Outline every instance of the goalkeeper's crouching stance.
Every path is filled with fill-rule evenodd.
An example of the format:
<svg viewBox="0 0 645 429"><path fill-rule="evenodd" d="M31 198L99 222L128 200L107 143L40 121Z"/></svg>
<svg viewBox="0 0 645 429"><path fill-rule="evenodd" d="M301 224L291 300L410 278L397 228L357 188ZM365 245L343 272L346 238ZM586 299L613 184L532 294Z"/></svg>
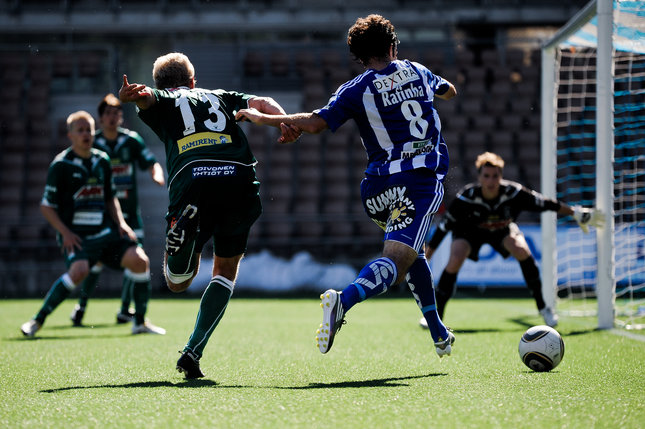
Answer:
<svg viewBox="0 0 645 429"><path fill-rule="evenodd" d="M553 327L558 324L558 316L545 302L542 295L540 273L523 234L515 222L518 215L523 211L554 211L561 215L568 215L573 217L586 234L590 226L601 227L604 222L604 215L596 209L568 205L563 202L548 198L515 182L502 179L504 160L494 153L486 152L478 156L475 163L478 173L478 182L470 184L461 189L447 210L441 223L425 247L427 257L430 258L448 232L452 230L452 239L449 260L440 278L436 291L437 310L443 320L446 304L455 292L458 272L467 258L477 262L480 248L486 242L505 258L510 255L518 260L525 281L536 303L537 308L547 325ZM420 324L425 326L425 320L421 319Z"/></svg>

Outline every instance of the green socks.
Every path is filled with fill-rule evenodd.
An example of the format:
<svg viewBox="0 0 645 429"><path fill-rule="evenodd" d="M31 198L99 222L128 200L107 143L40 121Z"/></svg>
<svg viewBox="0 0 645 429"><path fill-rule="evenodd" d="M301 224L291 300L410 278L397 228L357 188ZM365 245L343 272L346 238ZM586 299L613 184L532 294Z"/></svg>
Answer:
<svg viewBox="0 0 645 429"><path fill-rule="evenodd" d="M204 292L200 303L200 307L193 333L183 351L190 351L200 359L204 349L213 331L221 319L225 311L233 292L234 284L233 282L219 275L212 278L209 284Z"/></svg>
<svg viewBox="0 0 645 429"><path fill-rule="evenodd" d="M132 289L132 295L135 307L135 324L138 325L144 323L147 310L148 301L149 301L151 293L150 280L150 272L148 271L142 273L130 273L129 276L133 286Z"/></svg>
<svg viewBox="0 0 645 429"><path fill-rule="evenodd" d="M121 314L128 314L130 305L133 297L133 292L135 281L133 278L133 273L128 269L124 269L123 281L121 299Z"/></svg>
<svg viewBox="0 0 645 429"><path fill-rule="evenodd" d="M42 307L34 318L38 322L42 325L46 317L63 301L68 297L75 286L67 272L54 282L44 300Z"/></svg>
<svg viewBox="0 0 645 429"><path fill-rule="evenodd" d="M100 274L102 270L102 265L95 265L90 271L89 275L86 278L81 285L80 292L79 302L78 303L81 308L85 308L89 299L96 287L98 280Z"/></svg>

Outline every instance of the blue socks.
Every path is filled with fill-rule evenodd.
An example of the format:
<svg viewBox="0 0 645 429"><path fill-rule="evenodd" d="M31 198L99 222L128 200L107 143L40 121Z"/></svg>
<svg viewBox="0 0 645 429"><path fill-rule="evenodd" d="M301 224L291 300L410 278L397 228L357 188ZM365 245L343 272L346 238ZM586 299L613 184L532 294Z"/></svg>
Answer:
<svg viewBox="0 0 645 429"><path fill-rule="evenodd" d="M397 270L396 266L392 260L385 257L381 257L369 263L360 271L358 276L355 281L344 289L340 296L343 307L346 312L357 303L376 295L383 293L396 282L397 274Z"/></svg>
<svg viewBox="0 0 645 429"><path fill-rule="evenodd" d="M411 291L428 324L429 329L432 337L435 342L439 341L440 337L443 341L448 337L448 333L438 314L435 299L432 274L424 256L420 255L412 265L409 270L406 278Z"/></svg>

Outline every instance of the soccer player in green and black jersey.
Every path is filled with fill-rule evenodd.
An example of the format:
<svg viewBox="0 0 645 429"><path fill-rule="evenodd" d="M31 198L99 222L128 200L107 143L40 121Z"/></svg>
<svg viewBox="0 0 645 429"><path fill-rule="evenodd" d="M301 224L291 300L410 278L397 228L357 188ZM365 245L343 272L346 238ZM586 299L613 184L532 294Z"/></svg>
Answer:
<svg viewBox="0 0 645 429"><path fill-rule="evenodd" d="M153 181L162 187L165 183L163 169L138 133L121 127L123 120L123 110L121 102L114 94L107 94L98 105L99 124L101 128L97 131L95 136L94 147L107 153L111 159L112 169L112 174L116 189L116 195L119 201L125 220L134 231L137 236L139 244L143 245L144 232L142 218L138 200L137 183L137 169L149 171ZM102 264L97 264L91 268L90 273L81 286L79 301L71 315L71 319L75 326L81 326L89 297L95 288L102 268ZM121 307L116 317L117 323L129 323L132 319L133 313L130 309L134 280L131 272L125 268L124 272L121 299Z"/></svg>
<svg viewBox="0 0 645 429"><path fill-rule="evenodd" d="M165 334L164 330L144 321L150 293L149 259L141 247L137 246L135 233L124 220L118 200L115 195L109 155L92 147L94 136L94 121L91 115L84 111L77 111L67 118L68 136L72 145L57 156L49 167L47 181L41 205L42 214L57 232L57 239L62 248L68 271L55 281L45 298L43 305L35 316L20 327L24 336L33 337L42 326L46 318L88 274L91 266L99 262L113 268L127 268L132 272L134 283L135 318L132 330L133 334L144 333Z"/></svg>
<svg viewBox="0 0 645 429"><path fill-rule="evenodd" d="M240 260L245 252L250 228L261 213L259 187L254 168L256 162L245 135L235 120L235 111L251 107L263 112L277 114L285 112L272 98L222 90L209 90L195 87L195 70L189 59L181 53L171 53L157 58L153 66L153 77L156 89L139 84L129 84L126 75L119 93L121 102L136 102L140 117L157 135L165 145L168 176L169 204L167 215L166 255L164 259L165 275L168 286L173 292L182 292L188 288L198 271L202 246L213 238L214 258L211 280L203 294L194 329L177 363L177 369L188 378L204 377L199 362L208 339L221 319L232 294ZM296 139L301 133L284 126L288 138Z"/></svg>

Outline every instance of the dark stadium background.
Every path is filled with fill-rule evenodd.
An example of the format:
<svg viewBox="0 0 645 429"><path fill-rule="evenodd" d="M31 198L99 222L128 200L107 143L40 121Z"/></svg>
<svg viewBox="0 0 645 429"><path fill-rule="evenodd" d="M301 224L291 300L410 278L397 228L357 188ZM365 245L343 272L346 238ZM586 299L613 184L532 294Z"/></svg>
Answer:
<svg viewBox="0 0 645 429"><path fill-rule="evenodd" d="M0 232L0 297L41 296L65 268L54 240L54 232L41 215L38 207L49 163L57 152L68 146L63 119L74 110L84 109L96 116L96 105L107 92L117 92L124 72L134 82L152 84L151 69L155 57L176 50L187 54L196 66L198 86L242 91L275 97L288 112L309 111L322 106L337 86L361 71L345 47L346 32L357 17L378 12L392 21L400 38L399 57L420 61L455 84L460 96L451 102L436 101L451 154L451 168L446 184L446 204L461 186L474 179L474 156L487 149L497 152L509 162L504 175L539 190L540 45L588 2L584 0L428 0L424 1L342 0L145 1L93 0L84 1L0 0ZM248 250L250 254L266 249L285 258L305 249L318 261L340 261L359 266L381 250L381 233L362 212L358 188L366 158L354 124L346 124L337 132L303 137L297 145L277 146L275 129L247 127L256 157L265 212L253 229ZM151 259L154 291L165 290L161 268L167 192L153 184L145 172L139 174L140 198L146 229L145 248ZM141 133L162 164L166 161L161 144L136 117L133 106L125 106L126 126ZM118 273L104 274L96 294L115 295L121 286ZM526 224L539 220L526 214L520 220Z"/></svg>

